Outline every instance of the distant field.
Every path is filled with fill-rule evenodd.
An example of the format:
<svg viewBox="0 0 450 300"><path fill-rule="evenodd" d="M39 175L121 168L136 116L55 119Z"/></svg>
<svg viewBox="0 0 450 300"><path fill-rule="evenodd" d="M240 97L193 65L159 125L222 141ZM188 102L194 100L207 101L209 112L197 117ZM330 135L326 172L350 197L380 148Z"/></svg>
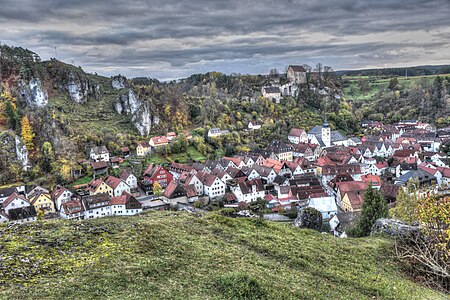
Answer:
<svg viewBox="0 0 450 300"><path fill-rule="evenodd" d="M370 99L377 94L380 89L386 89L390 82L391 78L385 78L370 76L344 76L342 78L350 81L350 86L344 88L343 90L345 98L349 100L365 100ZM404 76L397 78L402 89L407 88L412 84L410 83L416 82L421 79L425 79L429 82L433 81L435 77L439 76L443 77L450 76L450 74L443 74L439 75L415 76L408 76L407 78ZM370 90L365 93L361 92L358 83L362 80L368 80L371 86Z"/></svg>

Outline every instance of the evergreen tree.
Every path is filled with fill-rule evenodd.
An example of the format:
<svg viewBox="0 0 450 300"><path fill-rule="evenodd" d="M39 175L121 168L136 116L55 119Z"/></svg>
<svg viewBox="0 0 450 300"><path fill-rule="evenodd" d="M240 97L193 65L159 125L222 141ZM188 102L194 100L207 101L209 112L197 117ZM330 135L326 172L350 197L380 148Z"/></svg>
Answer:
<svg viewBox="0 0 450 300"><path fill-rule="evenodd" d="M18 129L19 125L19 117L17 112L13 105L10 101L6 101L5 108L5 112L7 119L9 128L10 128L14 131L16 131Z"/></svg>
<svg viewBox="0 0 450 300"><path fill-rule="evenodd" d="M361 215L358 223L354 231L353 235L358 236L367 236L370 234L371 228L377 219L382 218L386 218L388 215L388 210L387 203L382 193L378 190L369 185L365 192Z"/></svg>
<svg viewBox="0 0 450 300"><path fill-rule="evenodd" d="M34 146L33 139L35 135L36 134L34 134L27 116L24 116L21 121L21 137L26 146L27 150L31 151L34 150Z"/></svg>

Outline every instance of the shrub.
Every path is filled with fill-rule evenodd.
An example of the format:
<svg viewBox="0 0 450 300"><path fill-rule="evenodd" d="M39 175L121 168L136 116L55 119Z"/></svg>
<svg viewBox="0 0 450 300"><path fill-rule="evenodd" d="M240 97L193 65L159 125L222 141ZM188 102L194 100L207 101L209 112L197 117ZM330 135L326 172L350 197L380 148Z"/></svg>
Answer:
<svg viewBox="0 0 450 300"><path fill-rule="evenodd" d="M443 196L439 197L435 196L431 196L423 199L419 199L418 214L419 222L421 226L421 230L419 234L412 234L396 241L396 253L401 260L408 262L414 272L419 278L423 279L432 285L437 286L450 293L450 197Z"/></svg>
<svg viewBox="0 0 450 300"><path fill-rule="evenodd" d="M268 299L267 291L264 286L255 279L245 274L239 273L232 273L221 276L217 278L213 282L213 289L220 293L223 298L230 299Z"/></svg>

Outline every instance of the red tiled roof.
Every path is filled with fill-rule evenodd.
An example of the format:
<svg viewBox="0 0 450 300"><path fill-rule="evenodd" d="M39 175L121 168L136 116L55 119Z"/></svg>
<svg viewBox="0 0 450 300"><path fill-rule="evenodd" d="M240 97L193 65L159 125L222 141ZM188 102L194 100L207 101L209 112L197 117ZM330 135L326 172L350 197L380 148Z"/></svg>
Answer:
<svg viewBox="0 0 450 300"><path fill-rule="evenodd" d="M339 189L341 193L341 195L345 195L345 193L357 191L364 191L367 187L367 182L361 181L347 181L343 182L340 182L336 183L336 184Z"/></svg>
<svg viewBox="0 0 450 300"><path fill-rule="evenodd" d="M380 187L381 185L381 180L379 176L370 174L366 174L366 175L361 176L361 180L368 183L372 184L373 187Z"/></svg>
<svg viewBox="0 0 450 300"><path fill-rule="evenodd" d="M60 186L58 186L51 194L52 199L56 199L60 197L65 191L66 191L68 190L64 187Z"/></svg>
<svg viewBox="0 0 450 300"><path fill-rule="evenodd" d="M62 208L67 215L81 212L85 209L84 208L81 202L81 200L77 199L69 201L68 201L62 204Z"/></svg>
<svg viewBox="0 0 450 300"><path fill-rule="evenodd" d="M119 196L111 197L109 205L125 205L127 200L127 196L126 195L123 195Z"/></svg>
<svg viewBox="0 0 450 300"><path fill-rule="evenodd" d="M4 206L2 207L5 207L9 205L15 198L18 198L27 202L29 202L30 201L23 196L16 193L14 193L9 196L9 197L4 200L2 205Z"/></svg>
<svg viewBox="0 0 450 300"><path fill-rule="evenodd" d="M358 209L362 208L363 200L363 193L355 191L352 191L347 193L349 201L353 209Z"/></svg>
<svg viewBox="0 0 450 300"><path fill-rule="evenodd" d="M155 136L150 139L150 141L152 141L154 145L167 144L168 142L167 137L165 136Z"/></svg>
<svg viewBox="0 0 450 300"><path fill-rule="evenodd" d="M122 181L122 180L116 177L112 176L109 176L105 179L105 183L114 189L116 189Z"/></svg>
<svg viewBox="0 0 450 300"><path fill-rule="evenodd" d="M302 129L296 128L291 128L291 129L288 136L299 137L301 137L302 134L306 132Z"/></svg>
<svg viewBox="0 0 450 300"><path fill-rule="evenodd" d="M92 168L95 170L106 168L108 167L107 163L103 161L98 161L100 162L91 162Z"/></svg>

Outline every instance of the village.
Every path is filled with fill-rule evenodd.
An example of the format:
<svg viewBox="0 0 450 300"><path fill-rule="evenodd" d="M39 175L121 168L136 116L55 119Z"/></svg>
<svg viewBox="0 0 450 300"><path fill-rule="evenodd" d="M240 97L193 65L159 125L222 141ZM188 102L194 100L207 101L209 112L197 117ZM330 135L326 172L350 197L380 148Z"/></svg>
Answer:
<svg viewBox="0 0 450 300"><path fill-rule="evenodd" d="M381 190L389 206L394 206L398 191L409 182L414 182L418 193L425 190L445 194L450 180L450 168L447 161L447 154L440 151L449 141L450 129L437 130L434 126L414 120L406 120L390 125L377 121L363 121L361 125L366 132L362 138L346 136L338 131L332 130L325 116L323 125L318 125L307 131L300 128L292 128L284 140L272 140L265 149L255 149L235 156L186 164L175 162L166 165L151 163L139 174L129 167L121 168L118 176L108 175L110 170L118 168L131 157L144 157L165 147L178 138L174 132L138 143L135 155L127 148L122 149L122 157L112 157L105 146L94 147L90 150L88 162L94 173L93 180L76 188L59 186L50 191L42 187L21 185L0 189L0 222L22 223L42 219L65 219L78 220L113 216L134 215L146 210L181 209L192 207L197 209L228 208L247 210L250 204L258 201L264 204L267 215L276 215L278 220L289 220L285 212L294 212L305 207L312 207L318 210L329 227L329 232L337 236L346 236L345 229L352 224L360 212L364 201L364 192L369 185ZM207 134L210 139L229 132L213 127ZM258 124L249 124L249 130L259 130ZM189 133L185 135L187 140L192 138Z"/></svg>

